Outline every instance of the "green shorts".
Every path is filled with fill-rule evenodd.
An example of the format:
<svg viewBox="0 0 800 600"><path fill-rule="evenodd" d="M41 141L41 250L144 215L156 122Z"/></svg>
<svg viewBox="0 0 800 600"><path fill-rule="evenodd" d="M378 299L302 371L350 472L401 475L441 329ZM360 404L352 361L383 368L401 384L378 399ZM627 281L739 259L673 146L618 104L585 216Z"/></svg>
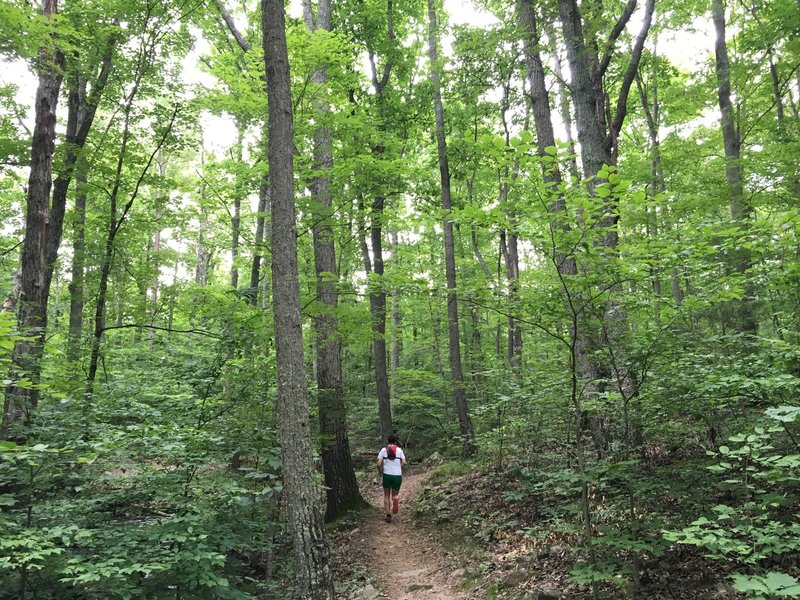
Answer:
<svg viewBox="0 0 800 600"><path fill-rule="evenodd" d="M402 482L402 475L393 475L383 474L383 488L388 489L399 490L401 486Z"/></svg>

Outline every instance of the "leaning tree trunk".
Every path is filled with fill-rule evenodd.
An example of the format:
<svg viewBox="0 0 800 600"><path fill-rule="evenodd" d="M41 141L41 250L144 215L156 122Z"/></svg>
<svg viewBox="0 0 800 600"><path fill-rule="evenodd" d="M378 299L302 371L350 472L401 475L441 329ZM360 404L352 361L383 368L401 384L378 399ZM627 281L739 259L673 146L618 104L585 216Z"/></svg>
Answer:
<svg viewBox="0 0 800 600"><path fill-rule="evenodd" d="M434 0L428 0L429 33L428 40L434 103L437 146L442 192L442 205L444 216L445 271L446 276L450 363L456 410L463 443L462 455L467 458L475 453L474 431L468 407L461 362L458 309L458 299L456 289L456 272L453 224L449 214L451 208L450 177L445 136L443 107L442 103L436 38L437 32L436 12Z"/></svg>
<svg viewBox="0 0 800 600"><path fill-rule="evenodd" d="M53 156L55 140L56 112L65 61L63 53L50 47L40 48L38 62L39 80L35 103L35 122L32 141L30 171L26 203L26 227L22 253L22 267L18 316L18 329L29 338L16 341L12 356L13 365L12 382L6 390L0 440L19 435L17 428L28 423L30 413L38 402L37 384L39 380L47 319L47 230L50 217L50 193L52 184ZM53 19L57 11L57 0L43 0L43 14L46 19ZM23 386L16 384L21 377L28 377L35 385Z"/></svg>
<svg viewBox="0 0 800 600"><path fill-rule="evenodd" d="M712 14L716 34L715 51L718 94L725 159L725 165L731 215L734 223L742 229L747 229L753 210L744 193L744 180L740 154L741 150L741 138L737 129L731 97L730 66L727 49L725 11L723 0L711 0ZM755 293L752 281L746 279L744 297L738 302L735 327L741 332L753 335L757 334L758 326L753 306ZM752 259L748 250L741 247L734 252L734 267L740 276L745 278L752 265Z"/></svg>
<svg viewBox="0 0 800 600"><path fill-rule="evenodd" d="M272 264L273 300L278 388L277 406L280 419L284 487L293 542L295 575L297 584L295 596L302 599L321 600L335 598L329 549L317 500L318 496L311 450L308 401L306 388L300 304L293 180L293 121L289 66L286 42L284 5L283 0L262 0L261 7L269 119L269 137L268 150L273 208L272 215Z"/></svg>
<svg viewBox="0 0 800 600"><path fill-rule="evenodd" d="M314 109L319 118L314 139L314 160L313 169L316 173L311 183L314 215L313 240L317 296L322 305L322 312L315 318L317 378L322 461L326 490L326 520L331 521L349 509L367 505L360 493L352 463L347 427L347 414L343 391L337 312L338 300L338 269L335 253L332 200L329 188L333 163L331 131L325 124L329 117L327 104L322 100L314 103ZM304 3L305 21L310 30L330 30L330 0L319 0L315 17L309 0ZM312 82L320 86L327 84L327 74L324 67L312 74Z"/></svg>

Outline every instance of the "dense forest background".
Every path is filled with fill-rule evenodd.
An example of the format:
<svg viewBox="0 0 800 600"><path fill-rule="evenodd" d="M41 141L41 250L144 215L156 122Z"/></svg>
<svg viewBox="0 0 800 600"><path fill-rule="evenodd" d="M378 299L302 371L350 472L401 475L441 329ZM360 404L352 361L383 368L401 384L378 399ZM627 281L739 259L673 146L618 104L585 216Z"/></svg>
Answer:
<svg viewBox="0 0 800 600"><path fill-rule="evenodd" d="M557 572L566 598L775 598L800 596L800 489L800 4L794 0L597 0L478 0L476 5L430 0L307 0L284 9L282 1L167 0L3 0L0 4L0 219L0 359L5 399L0 444L0 598L330 598L353 588L325 537L363 503L358 481L374 475L373 457L388 433L397 432L412 462L439 466L417 505L418 519L476 552L462 560L487 597L515 594L512 583L486 584L503 564L538 565L542 578Z"/></svg>

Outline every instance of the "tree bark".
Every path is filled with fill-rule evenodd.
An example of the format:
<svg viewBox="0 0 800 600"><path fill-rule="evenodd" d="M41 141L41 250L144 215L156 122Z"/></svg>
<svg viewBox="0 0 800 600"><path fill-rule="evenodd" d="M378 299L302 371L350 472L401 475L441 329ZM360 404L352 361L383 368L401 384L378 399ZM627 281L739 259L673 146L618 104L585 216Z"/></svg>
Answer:
<svg viewBox="0 0 800 600"><path fill-rule="evenodd" d="M262 176L259 192L259 202L257 212L253 259L251 268L249 298L252 306L257 306L260 279L261 275L261 263L263 256L267 213L271 211L270 189L268 176Z"/></svg>
<svg viewBox="0 0 800 600"><path fill-rule="evenodd" d="M72 278L69 285L70 299L69 332L67 354L67 359L71 364L80 361L83 322L85 259L85 232L87 195L86 190L87 179L82 166L76 177L76 186L75 205L73 221L73 253L71 267Z"/></svg>
<svg viewBox="0 0 800 600"><path fill-rule="evenodd" d="M325 124L329 111L325 100L314 102L314 110L320 119L314 135L314 175L310 187L313 196L314 226L312 231L314 252L317 297L324 307L314 319L320 428L322 461L326 488L326 520L331 521L350 509L367 505L360 493L353 468L347 428L347 414L343 391L337 312L339 280L335 249L332 202L330 187L333 164L332 133ZM304 16L309 30L330 30L330 0L319 0L315 17L309 0L304 3ZM324 67L312 74L311 81L320 86L327 85L327 73Z"/></svg>
<svg viewBox="0 0 800 600"><path fill-rule="evenodd" d="M725 158L725 166L731 216L734 222L741 228L746 228L754 210L744 195L744 180L741 159L741 138L736 125L731 97L730 64L727 50L725 9L722 0L712 0L711 7L716 36L715 47L715 65L721 126ZM737 304L735 327L741 332L753 335L757 334L758 326L753 305L755 293L753 283L746 279L744 296ZM745 248L740 248L735 251L734 268L742 277L747 278L747 273L753 264L750 254Z"/></svg>
<svg viewBox="0 0 800 600"><path fill-rule="evenodd" d="M264 54L268 101L269 142L268 149L273 208L272 217L272 263L273 303L278 384L277 408L280 419L283 479L292 536L297 599L321 600L335 599L328 544L317 501L318 495L312 458L308 400L306 387L299 288L293 176L293 116L283 0L261 0Z"/></svg>
<svg viewBox="0 0 800 600"><path fill-rule="evenodd" d="M385 197L376 194L371 204L370 223L370 237L372 256L370 271L370 259L366 244L366 239L362 239L362 251L369 281L370 314L372 322L373 348L376 389L381 435L384 444L393 430L388 372L386 340L386 314L387 296L383 281L384 267L382 244ZM392 59L387 59L383 67L383 74L379 77L374 53L370 50L369 55L372 83L374 88L380 117L378 128L382 133L386 130L385 121L388 117L386 113L384 95L393 65ZM393 0L387 0L387 38L391 44L395 39L393 24ZM383 156L385 147L379 143L372 146L373 156Z"/></svg>
<svg viewBox="0 0 800 600"><path fill-rule="evenodd" d="M388 374L386 343L386 301L387 295L383 284L384 266L382 247L382 225L383 211L385 199L377 196L373 202L371 222L372 272L370 276L370 309L372 317L373 348L377 395L382 438L385 442L386 438L393 432Z"/></svg>
<svg viewBox="0 0 800 600"><path fill-rule="evenodd" d="M219 12L223 20L239 46L245 53L251 50L252 46L239 31L233 18L225 6L222 0L212 0Z"/></svg>
<svg viewBox="0 0 800 600"><path fill-rule="evenodd" d="M473 428L467 401L461 362L456 272L453 224L449 216L452 205L450 186L450 176L445 135L443 106L442 102L437 47L437 37L438 30L434 0L428 0L428 23L429 27L428 38L435 117L437 147L442 193L442 206L444 214L445 273L446 277L450 363L455 405L462 439L462 456L471 457L476 449Z"/></svg>
<svg viewBox="0 0 800 600"><path fill-rule="evenodd" d="M6 389L0 439L22 437L17 427L27 425L31 412L38 403L38 391L35 386L39 381L47 320L47 230L50 217L50 198L55 140L56 113L65 60L62 51L44 47L39 50L38 65L39 79L35 102L35 120L31 151L31 161L26 204L26 226L22 254L22 270L20 282L20 298L18 312L18 328L21 333L32 338L15 342L12 357L12 382ZM52 21L57 11L57 0L43 0L43 16ZM21 377L29 377L34 386L17 385Z"/></svg>
<svg viewBox="0 0 800 600"><path fill-rule="evenodd" d="M205 207L206 193L205 172L204 168L205 162L205 157L204 150L202 147L200 151L201 169L203 176L203 180L200 191L201 203L201 211L202 215L199 225L196 253L197 262L195 272L195 284L202 286L207 286L213 251L205 246L205 234L208 228L208 212Z"/></svg>
<svg viewBox="0 0 800 600"><path fill-rule="evenodd" d="M393 374L400 368L400 358L402 353L403 345L402 314L400 307L399 294L395 288L392 295L392 312L393 332L391 354L391 367ZM390 234L393 256L397 258L399 247L398 237L396 230Z"/></svg>
<svg viewBox="0 0 800 600"><path fill-rule="evenodd" d="M86 81L77 84L80 88L74 98L71 90L70 97L68 123L65 139L65 149L63 165L59 171L53 185L53 194L51 212L47 232L47 256L45 282L46 286L46 298L49 297L49 289L62 237L67 194L75 169L92 127L99 103L104 92L113 67L113 57L117 39L113 35L108 37L99 67L99 71L87 98L86 95ZM81 74L75 73L75 79L82 80Z"/></svg>
<svg viewBox="0 0 800 600"><path fill-rule="evenodd" d="M231 287L235 289L238 287L239 271L237 262L239 254L241 214L241 200L238 189L234 193L234 200L233 213L231 216L231 262L230 283ZM242 164L243 158L243 145L244 127L242 123L237 122L237 128L238 134L236 148L236 156L237 164Z"/></svg>

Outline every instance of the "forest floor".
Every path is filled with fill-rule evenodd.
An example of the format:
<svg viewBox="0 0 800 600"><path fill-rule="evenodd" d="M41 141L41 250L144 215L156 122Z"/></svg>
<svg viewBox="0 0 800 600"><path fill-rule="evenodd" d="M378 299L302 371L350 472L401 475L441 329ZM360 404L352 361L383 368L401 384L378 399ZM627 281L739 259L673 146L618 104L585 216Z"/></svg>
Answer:
<svg viewBox="0 0 800 600"><path fill-rule="evenodd" d="M400 497L400 509L389 524L385 522L382 488L376 484L361 491L371 507L361 513L357 527L338 535L338 552L352 574L360 575L366 585L348 591L344 597L362 600L389 598L396 600L460 600L470 597L458 589L464 574L464 569L453 563L456 558L437 541L435 531L427 531L413 521L408 506L417 497L429 472L412 472L404 476Z"/></svg>

